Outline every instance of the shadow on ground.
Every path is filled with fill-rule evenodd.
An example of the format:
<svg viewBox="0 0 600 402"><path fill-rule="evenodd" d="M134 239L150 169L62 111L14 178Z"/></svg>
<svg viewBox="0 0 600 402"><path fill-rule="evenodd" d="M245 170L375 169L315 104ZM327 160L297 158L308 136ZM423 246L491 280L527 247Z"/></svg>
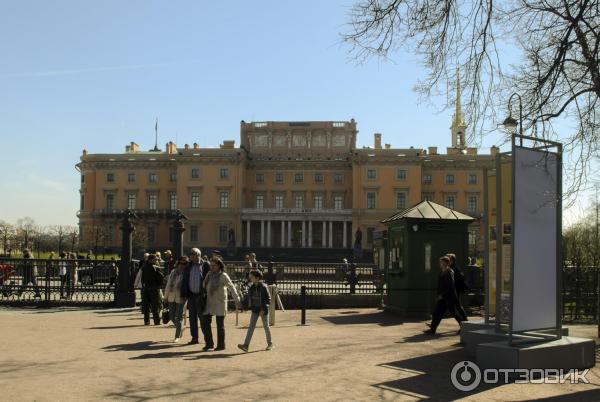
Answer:
<svg viewBox="0 0 600 402"><path fill-rule="evenodd" d="M179 346L185 346L171 343L173 342L164 342L142 341L142 342L119 344L111 345L103 347L102 349L109 352L126 351L144 351L155 350L168 349Z"/></svg>
<svg viewBox="0 0 600 402"><path fill-rule="evenodd" d="M465 360L464 349L458 348L449 351L382 364L381 367L397 370L402 378L372 385L375 387L395 392L402 395L420 399L445 400L454 400L474 395L505 384L481 384L472 391L464 392L455 388L451 381L451 371L455 364Z"/></svg>
<svg viewBox="0 0 600 402"><path fill-rule="evenodd" d="M421 320L402 317L382 311L363 314L354 311L350 312L340 312L339 315L322 317L322 319L327 321L333 324L340 325L365 324L376 324L382 326L400 325L409 322L420 322Z"/></svg>

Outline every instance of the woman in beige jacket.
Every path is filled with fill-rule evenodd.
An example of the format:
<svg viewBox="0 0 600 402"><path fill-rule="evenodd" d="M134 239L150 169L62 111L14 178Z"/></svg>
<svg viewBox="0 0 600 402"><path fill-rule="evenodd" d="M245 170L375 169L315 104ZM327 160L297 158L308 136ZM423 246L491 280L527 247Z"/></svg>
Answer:
<svg viewBox="0 0 600 402"><path fill-rule="evenodd" d="M213 350L220 351L225 349L225 339L224 320L227 310L227 288L235 300L236 308L241 308L240 300L235 288L229 276L224 271L225 266L222 260L215 256L211 261L211 268L203 282L203 285L206 290L207 299L202 322L204 328L205 344L204 351L208 351L214 347L211 324L213 315L216 316L217 334L217 347Z"/></svg>

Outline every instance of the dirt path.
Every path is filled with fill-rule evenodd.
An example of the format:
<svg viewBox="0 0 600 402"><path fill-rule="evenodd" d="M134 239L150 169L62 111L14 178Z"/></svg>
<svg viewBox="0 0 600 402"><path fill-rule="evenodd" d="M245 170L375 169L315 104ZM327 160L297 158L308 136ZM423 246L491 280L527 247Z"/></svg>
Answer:
<svg viewBox="0 0 600 402"><path fill-rule="evenodd" d="M465 394L453 388L449 380L451 368L464 358L454 322L446 319L440 328L441 336L432 338L422 334L423 322L412 322L371 309L349 310L317 310L308 312L308 326L299 326L299 311L277 312L277 324L273 330L275 351L262 351L265 345L263 328L257 328L250 353L244 354L235 346L242 342L249 317L247 313L240 315L240 327L236 328L234 314L226 317L227 351L200 353L201 345L171 344L174 328L169 326L145 327L138 310L80 310L0 309L0 401L57 400L234 400L448 400L462 398L469 400L521 400L541 398L558 401L577 400L600 400L599 369L593 369L587 377L593 384L512 384L493 387L482 387ZM571 335L594 337L596 326L571 327ZM189 341L189 331L183 339Z"/></svg>

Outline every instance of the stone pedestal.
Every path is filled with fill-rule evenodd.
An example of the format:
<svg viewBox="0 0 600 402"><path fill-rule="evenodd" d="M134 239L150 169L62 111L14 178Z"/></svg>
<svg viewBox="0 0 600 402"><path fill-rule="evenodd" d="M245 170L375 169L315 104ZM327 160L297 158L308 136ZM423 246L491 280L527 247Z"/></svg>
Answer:
<svg viewBox="0 0 600 402"><path fill-rule="evenodd" d="M562 337L561 339L539 343L525 343L518 345L508 345L507 341L503 341L480 344L476 346L476 358L478 366L482 369L491 368L520 369L581 369L590 368L595 365L595 344L594 340L572 337Z"/></svg>

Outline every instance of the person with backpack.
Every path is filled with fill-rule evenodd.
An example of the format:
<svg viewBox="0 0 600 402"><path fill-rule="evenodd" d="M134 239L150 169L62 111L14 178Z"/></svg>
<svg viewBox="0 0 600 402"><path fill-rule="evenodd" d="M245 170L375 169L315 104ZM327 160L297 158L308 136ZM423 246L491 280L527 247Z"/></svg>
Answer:
<svg viewBox="0 0 600 402"><path fill-rule="evenodd" d="M452 253L447 254L450 260L450 267L453 272L454 276L454 281L456 292L458 297L456 303L456 307L457 313L463 318L463 322L468 320L467 314L462 305L460 299L461 294L466 293L469 288L465 280L464 274L460 270L456 265L456 255Z"/></svg>
<svg viewBox="0 0 600 402"><path fill-rule="evenodd" d="M164 277L160 272L159 268L156 264L157 259L154 254L149 254L148 259L141 268L141 282L142 288L141 290L144 321L145 326L150 324L150 311L152 311L153 319L155 325L161 325L161 319L160 315L161 305L160 290L162 286Z"/></svg>
<svg viewBox="0 0 600 402"><path fill-rule="evenodd" d="M252 284L249 289L247 299L248 297L248 307L251 311L251 317L245 340L243 344L238 344L238 348L248 353L249 346L259 317L261 318L266 337L267 345L266 350L272 350L273 346L271 333L269 325L269 308L271 300L267 285L262 281L263 275L259 270L252 270L249 275L250 280Z"/></svg>

